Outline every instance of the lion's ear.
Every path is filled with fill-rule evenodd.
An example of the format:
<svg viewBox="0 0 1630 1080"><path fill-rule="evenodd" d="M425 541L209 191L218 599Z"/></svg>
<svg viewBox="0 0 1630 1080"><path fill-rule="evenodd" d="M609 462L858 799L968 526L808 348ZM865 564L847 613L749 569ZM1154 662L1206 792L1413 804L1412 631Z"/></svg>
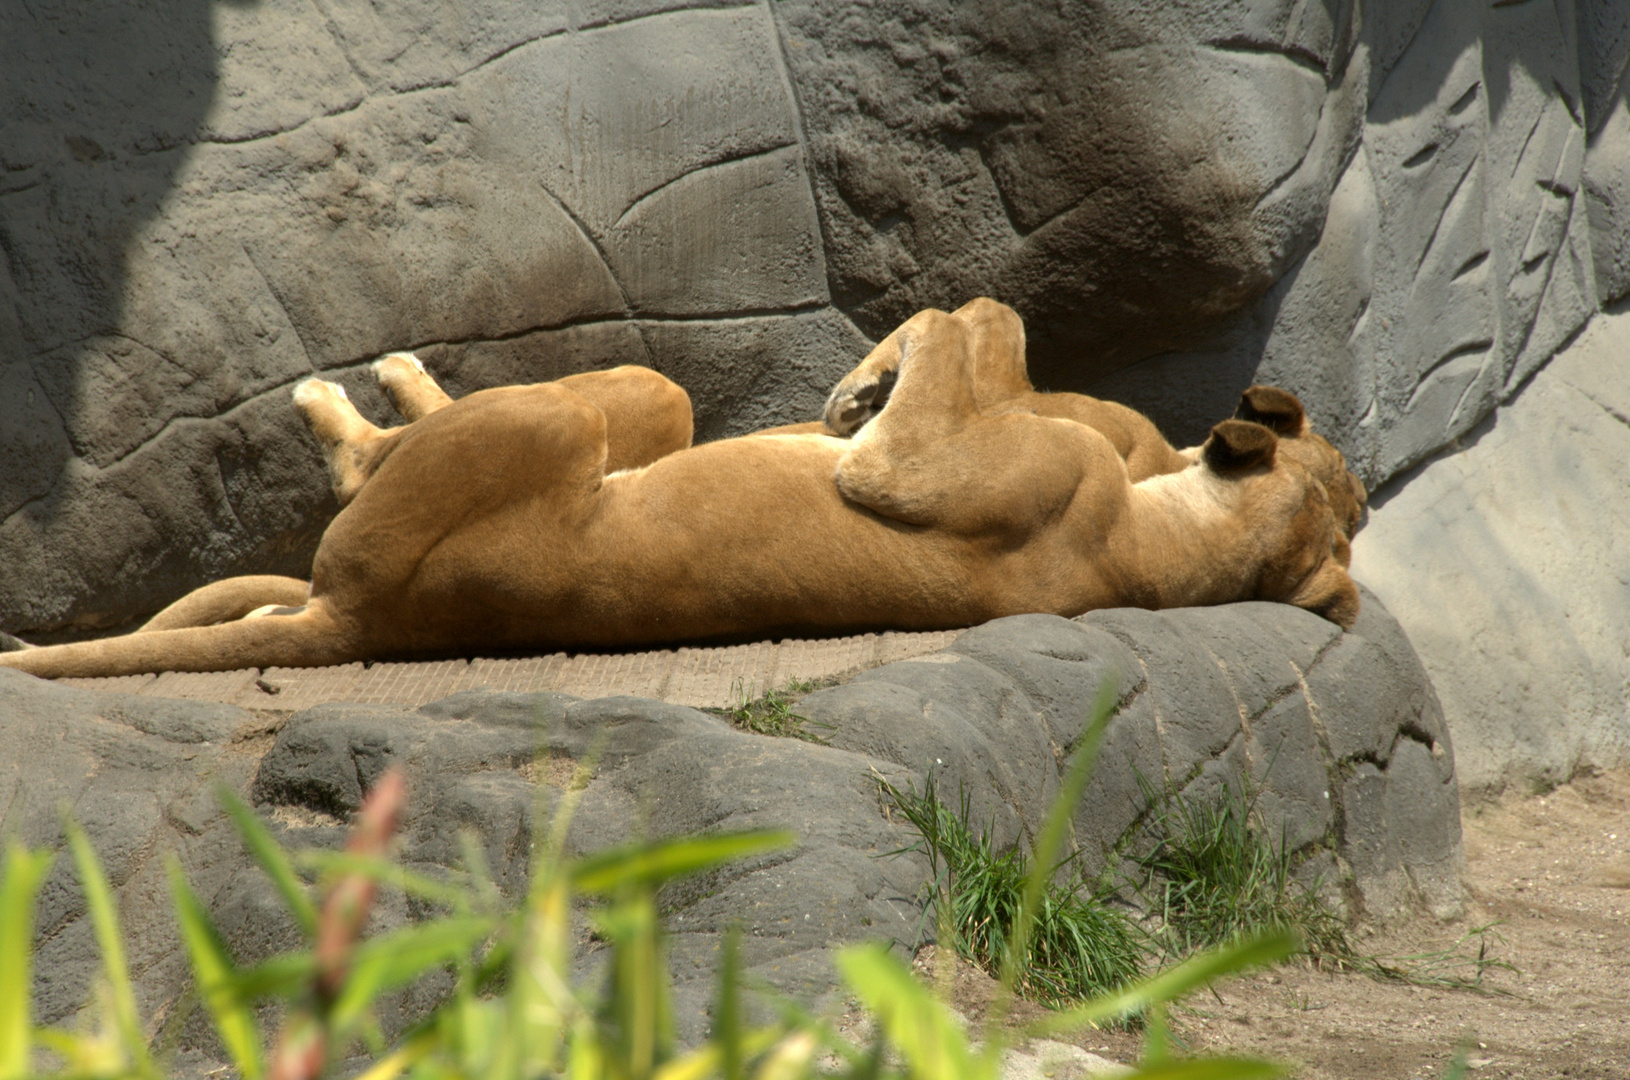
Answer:
<svg viewBox="0 0 1630 1080"><path fill-rule="evenodd" d="M1304 434L1305 416L1303 405L1295 395L1278 387L1263 385L1254 385L1243 391L1236 415L1238 419L1263 425L1281 436L1298 436Z"/></svg>
<svg viewBox="0 0 1630 1080"><path fill-rule="evenodd" d="M1278 441L1273 431L1257 423L1230 419L1215 425L1203 449L1205 461L1214 471L1225 475L1262 467L1271 467L1275 459Z"/></svg>

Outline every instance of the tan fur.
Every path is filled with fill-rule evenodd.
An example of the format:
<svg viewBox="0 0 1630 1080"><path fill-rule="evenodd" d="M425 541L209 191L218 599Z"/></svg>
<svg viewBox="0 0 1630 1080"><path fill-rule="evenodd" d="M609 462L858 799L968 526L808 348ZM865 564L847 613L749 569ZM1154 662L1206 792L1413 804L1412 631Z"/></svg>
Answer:
<svg viewBox="0 0 1630 1080"><path fill-rule="evenodd" d="M1021 335L1014 338L1007 323L1018 320L1012 310L989 298L978 298L954 312L971 323L979 340L973 398L982 411L1014 410L1078 422L1102 433L1126 464L1129 477L1134 483L1159 475L1180 472L1197 458L1199 447L1182 450L1172 447L1149 418L1126 406L1076 393L1036 391L1028 378ZM1268 426L1281 438L1281 452L1298 462L1325 486L1344 537L1350 538L1360 521L1367 496L1363 484L1348 470L1341 452L1311 430L1299 399L1276 387L1254 386L1244 391L1237 416ZM886 397L889 380L899 371L900 353L896 330L832 389L825 408L824 427L833 434L850 437L877 413L879 397ZM1017 340L1017 350L1001 343Z"/></svg>
<svg viewBox="0 0 1630 1080"><path fill-rule="evenodd" d="M310 590L310 583L298 579L268 575L249 575L222 580L196 589L161 611L141 627L137 633L213 625L246 617L255 610L267 607L300 607L306 603Z"/></svg>
<svg viewBox="0 0 1630 1080"><path fill-rule="evenodd" d="M1295 602L1347 626L1357 614L1357 590L1332 555L1338 531L1322 487L1259 425L1227 420L1181 473L1133 485L1120 455L1103 433L1073 421L977 405L976 368L992 349L1023 357L1022 326L1005 308L984 319L924 311L887 339L898 352L899 382L888 404L856 442L819 434L757 435L664 453L621 475L608 475L610 432L635 424L689 433L682 392L628 393L641 381L617 372L473 393L389 434L390 446L325 533L315 559L309 600L299 611L0 655L0 663L47 676L341 663L360 659L575 647L612 647L796 630L824 633L957 627L1020 612L1075 613L1127 603L1155 608L1256 598ZM306 408L315 431L353 424L344 400L323 393Z"/></svg>
<svg viewBox="0 0 1630 1080"><path fill-rule="evenodd" d="M597 406L622 420L608 431L607 472L638 468L669 452L689 446L694 432L689 397L681 387L647 368L627 365L600 372L581 373L558 380L558 384L582 394ZM337 501L345 507L391 453L405 427L382 429L368 422L351 407L344 389L337 384L309 378L295 387L292 395L324 452ZM412 424L453 403L412 353L392 353L373 363L374 375L392 403Z"/></svg>

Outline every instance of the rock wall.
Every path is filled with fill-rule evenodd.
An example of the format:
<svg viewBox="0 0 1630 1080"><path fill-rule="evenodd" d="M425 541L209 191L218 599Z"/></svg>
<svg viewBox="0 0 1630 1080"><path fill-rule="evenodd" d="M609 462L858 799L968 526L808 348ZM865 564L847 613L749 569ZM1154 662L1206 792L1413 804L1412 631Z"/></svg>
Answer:
<svg viewBox="0 0 1630 1080"><path fill-rule="evenodd" d="M1545 789L1588 769L1616 767L1630 760L1630 530L1630 312L1600 315L1511 402L1483 421L1454 448L1379 491L1370 522L1355 540L1353 571L1378 592L1405 627L1438 691L1454 734L1460 784L1472 795Z"/></svg>
<svg viewBox="0 0 1630 1080"><path fill-rule="evenodd" d="M1609 0L1533 4L1312 2L1047 5L890 0L861 8L826 0L737 5L650 0L369 4L359 0L166 0L138 6L98 0L64 12L13 4L0 11L0 33L12 46L0 89L0 356L0 626L19 631L118 624L208 579L249 569L301 574L333 504L285 392L313 370L342 381L367 413L385 415L361 365L387 349L416 348L455 392L626 362L654 365L689 388L706 438L813 415L828 385L877 337L916 309L991 293L1027 316L1037 377L1055 388L1087 388L1144 407L1178 439L1194 442L1253 378L1288 384L1373 484L1469 431L1589 318L1600 300L1630 292L1630 112L1621 78L1630 46L1630 17Z"/></svg>
<svg viewBox="0 0 1630 1080"><path fill-rule="evenodd" d="M1331 433L1365 480L1377 485L1468 431L1527 379L1604 303L1624 294L1630 282L1618 267L1629 250L1622 165L1630 152L1622 77L1630 33L1622 6L1594 0L1552 5L1416 1L1366 6L1350 77L1365 94L1362 137L1340 170L1316 241L1304 247L1253 309L1202 349L1153 359L1094 385L1107 396L1131 399L1192 441L1247 377L1285 385L1303 396L1321 429Z"/></svg>
<svg viewBox="0 0 1630 1080"><path fill-rule="evenodd" d="M340 380L365 410L382 420L385 406L361 365L387 348L419 348L455 392L630 362L659 367L692 390L704 434L810 415L865 341L829 303L820 237L793 104L771 18L758 6L662 13L662 4L407 3L383 13L367 2L238 4L172 0L135 9L113 1L40 14L13 4L0 13L0 35L13 45L0 90L13 107L0 128L0 381L0 566L0 623L12 628L114 622L156 607L203 580L258 566L302 575L333 506L287 390L315 370Z"/></svg>
<svg viewBox="0 0 1630 1080"><path fill-rule="evenodd" d="M499 885L513 896L525 887L536 806L547 810L579 760L595 762L568 839L583 854L649 835L776 827L799 833L796 849L730 866L667 894L667 920L682 1032L693 1038L704 1029L720 942L729 926L743 927L742 960L755 977L808 1002L833 989L832 948L862 938L916 945L935 924L921 910L929 866L920 855L885 856L917 838L885 810L877 780L919 788L932 772L944 797L967 793L976 825L988 822L997 845L1034 840L1105 679L1119 688L1117 714L1075 821L1072 839L1090 873L1147 849L1149 809L1138 776L1194 799L1252 783L1267 833L1285 838L1306 880L1319 876L1337 899L1376 918L1459 911L1460 819L1452 746L1435 696L1407 640L1372 596L1352 633L1289 606L1258 603L1156 613L1117 609L1070 620L1032 614L969 630L944 652L879 668L799 702L829 745L745 734L700 711L644 699L467 691L422 708L324 704L277 723L235 707L69 688L0 668L0 832L34 846L60 846L63 803L85 827L115 884L144 1016L173 1005L189 981L163 883L165 852L177 854L237 959L251 963L298 943L272 885L248 860L214 798L220 783L249 798L288 844L335 847L366 789L391 764L406 768L411 792L400 857L428 874L463 862L461 833L478 843ZM40 1022L64 1022L86 1001L100 960L69 859L59 858L40 895L36 995ZM395 1032L436 992L434 984L388 999L380 1020ZM413 915L398 895L375 916L376 931Z"/></svg>

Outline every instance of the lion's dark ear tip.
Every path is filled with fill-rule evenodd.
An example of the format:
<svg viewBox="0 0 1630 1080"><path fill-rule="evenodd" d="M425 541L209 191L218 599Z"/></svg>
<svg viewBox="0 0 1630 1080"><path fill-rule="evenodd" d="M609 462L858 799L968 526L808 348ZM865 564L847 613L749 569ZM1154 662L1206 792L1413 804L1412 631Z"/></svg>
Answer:
<svg viewBox="0 0 1630 1080"><path fill-rule="evenodd" d="M1278 439L1273 431L1258 423L1242 420L1226 420L1214 426L1204 448L1204 455L1208 464L1218 473L1231 473L1272 465L1276 455Z"/></svg>
<svg viewBox="0 0 1630 1080"><path fill-rule="evenodd" d="M1305 409L1295 394L1278 387L1259 384L1247 388L1242 394L1236 414L1238 419L1260 424L1283 436L1301 435L1305 422Z"/></svg>

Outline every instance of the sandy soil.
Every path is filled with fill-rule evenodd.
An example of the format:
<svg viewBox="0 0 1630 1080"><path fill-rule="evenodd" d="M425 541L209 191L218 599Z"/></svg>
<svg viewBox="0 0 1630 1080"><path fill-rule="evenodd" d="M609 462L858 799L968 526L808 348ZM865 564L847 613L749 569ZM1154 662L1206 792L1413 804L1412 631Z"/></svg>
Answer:
<svg viewBox="0 0 1630 1080"><path fill-rule="evenodd" d="M1355 975L1329 975L1296 963L1219 984L1216 995L1194 996L1172 1019L1193 1051L1248 1053L1284 1062L1305 1080L1412 1080L1446 1075L1457 1050L1465 1050L1470 1078L1628 1080L1630 1074L1630 769L1576 780L1544 796L1516 798L1470 810L1464 820L1468 897L1466 919L1447 924L1423 917L1413 924L1357 933L1359 949L1380 958L1438 955L1440 973L1474 977L1480 941L1487 944L1486 960L1511 967L1484 966L1480 991L1404 985ZM1123 1062L1136 1060L1140 1037L1129 1033L1092 1033L1070 1040L1087 1050ZM969 972L959 979L954 996L963 1012L978 1015L985 992ZM1474 930L1492 926L1481 939Z"/></svg>

